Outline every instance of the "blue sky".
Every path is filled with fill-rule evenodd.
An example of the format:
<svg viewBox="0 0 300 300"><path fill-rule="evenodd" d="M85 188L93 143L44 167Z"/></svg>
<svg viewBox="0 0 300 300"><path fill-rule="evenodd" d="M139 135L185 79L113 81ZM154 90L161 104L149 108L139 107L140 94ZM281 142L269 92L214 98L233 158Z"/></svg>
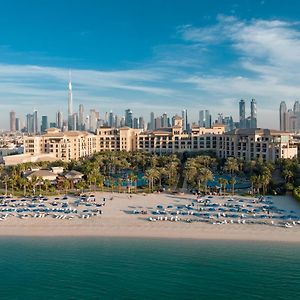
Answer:
<svg viewBox="0 0 300 300"><path fill-rule="evenodd" d="M215 118L218 112L238 118L238 101L242 98L246 100L249 108L251 97L256 98L258 105L258 126L278 128L278 109L280 101L285 100L290 108L300 95L300 4L295 0L278 1L274 0L250 1L151 0L101 1L60 1L19 0L15 1L1 1L0 20L0 101L1 111L0 128L8 128L8 113L12 109L21 117L37 108L40 114L46 114L53 120L57 109L66 112L67 100L68 70L72 69L74 109L82 102L87 109L96 108L102 116L108 110L122 115L127 107L131 108L136 116L143 115L148 119L150 112L175 114L187 107L191 120L197 121L199 109L209 109Z"/></svg>

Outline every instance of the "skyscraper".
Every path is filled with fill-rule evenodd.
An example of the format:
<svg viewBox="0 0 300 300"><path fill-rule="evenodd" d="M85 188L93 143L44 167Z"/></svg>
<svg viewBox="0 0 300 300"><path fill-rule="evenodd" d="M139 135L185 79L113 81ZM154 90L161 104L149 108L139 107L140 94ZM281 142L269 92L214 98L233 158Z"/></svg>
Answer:
<svg viewBox="0 0 300 300"><path fill-rule="evenodd" d="M10 114L10 130L11 132L15 132L16 130L16 115L14 111L11 111Z"/></svg>
<svg viewBox="0 0 300 300"><path fill-rule="evenodd" d="M46 130L47 128L48 130L48 116L42 116L42 117L41 132L45 132Z"/></svg>
<svg viewBox="0 0 300 300"><path fill-rule="evenodd" d="M38 114L37 110L34 110L33 117L33 133L36 134L39 132L39 127Z"/></svg>
<svg viewBox="0 0 300 300"><path fill-rule="evenodd" d="M97 127L97 120L98 122L97 115L97 111L96 113L95 109L91 109L90 111L89 124L89 129L91 132L95 132L95 131Z"/></svg>
<svg viewBox="0 0 300 300"><path fill-rule="evenodd" d="M56 114L56 127L60 129L62 129L63 125L63 116L62 112L58 111Z"/></svg>
<svg viewBox="0 0 300 300"><path fill-rule="evenodd" d="M152 130L156 129L155 128L155 117L154 112L151 112L150 115L150 125L149 129Z"/></svg>
<svg viewBox="0 0 300 300"><path fill-rule="evenodd" d="M16 118L16 131L20 131L21 129L21 122L20 118Z"/></svg>
<svg viewBox="0 0 300 300"><path fill-rule="evenodd" d="M133 127L134 129L138 129L139 127L139 120L136 116L133 120Z"/></svg>
<svg viewBox="0 0 300 300"><path fill-rule="evenodd" d="M250 128L257 128L257 108L255 99L252 99L251 102L250 106L251 110L250 121Z"/></svg>
<svg viewBox="0 0 300 300"><path fill-rule="evenodd" d="M287 107L285 101L282 101L280 104L279 112L280 122L280 130L285 131L287 130L287 119L286 121L287 113Z"/></svg>
<svg viewBox="0 0 300 300"><path fill-rule="evenodd" d="M199 125L200 127L211 128L211 116L209 112L209 110L201 110L199 113Z"/></svg>
<svg viewBox="0 0 300 300"><path fill-rule="evenodd" d="M26 117L26 128L28 133L34 133L34 115L32 114L27 114Z"/></svg>
<svg viewBox="0 0 300 300"><path fill-rule="evenodd" d="M145 124L144 119L141 115L139 118L139 124L138 128L140 129L144 129L145 128Z"/></svg>
<svg viewBox="0 0 300 300"><path fill-rule="evenodd" d="M73 113L72 118L72 130L76 130L74 131L78 130L78 115L77 113Z"/></svg>
<svg viewBox="0 0 300 300"><path fill-rule="evenodd" d="M182 111L183 126L183 130L186 131L188 130L188 121L187 110L185 109L183 110Z"/></svg>
<svg viewBox="0 0 300 300"><path fill-rule="evenodd" d="M242 98L239 103L239 122L240 128L246 128L246 119L245 106L245 102Z"/></svg>
<svg viewBox="0 0 300 300"><path fill-rule="evenodd" d="M80 104L79 107L79 118L78 122L79 126L79 130L85 130L85 123L84 112L84 108L83 104Z"/></svg>
<svg viewBox="0 0 300 300"><path fill-rule="evenodd" d="M164 113L161 118L161 127L163 128L167 128L169 124L168 125L169 121L168 123L168 117L166 113Z"/></svg>
<svg viewBox="0 0 300 300"><path fill-rule="evenodd" d="M125 110L125 126L127 126L131 128L133 128L133 114L131 110L130 109L126 109L128 110Z"/></svg>
<svg viewBox="0 0 300 300"><path fill-rule="evenodd" d="M71 79L71 71L69 74L69 78L68 95L68 130L72 130L72 124L73 106L72 88Z"/></svg>
<svg viewBox="0 0 300 300"><path fill-rule="evenodd" d="M115 127L114 120L114 115L112 111L110 111L108 121L108 126L111 127Z"/></svg>

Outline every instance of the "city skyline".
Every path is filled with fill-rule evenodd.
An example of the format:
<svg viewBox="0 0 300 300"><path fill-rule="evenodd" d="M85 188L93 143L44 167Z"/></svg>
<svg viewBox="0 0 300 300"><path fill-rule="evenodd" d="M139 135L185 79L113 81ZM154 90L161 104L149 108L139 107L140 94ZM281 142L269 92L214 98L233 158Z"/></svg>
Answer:
<svg viewBox="0 0 300 300"><path fill-rule="evenodd" d="M297 76L300 65L298 54L300 50L299 7L292 1L286 1L284 7L277 1L228 1L211 5L198 1L156 1L149 3L113 1L103 4L92 2L83 9L77 2L70 6L65 1L58 7L57 1L44 1L43 5L22 2L4 3L0 15L1 22L0 31L0 104L3 115L0 121L0 128L9 129L9 112L13 110L23 117L37 107L40 115L55 115L58 110L67 116L65 89L70 68L72 70L73 106L77 108L81 103L90 108L94 108L102 114L111 110L120 115L128 107L138 114L149 118L145 112L152 111L156 114L165 112L169 115L187 109L190 120L197 122L200 110L209 110L214 117L221 113L238 121L239 115L235 105L242 99L256 99L259 104L259 127L279 128L278 105L284 100L289 107L300 97L300 83ZM81 21L72 23L73 18ZM246 115L250 114L248 105Z"/></svg>
<svg viewBox="0 0 300 300"><path fill-rule="evenodd" d="M69 130L95 132L97 128L104 127L110 127L114 128L126 127L147 130L153 130L172 127L175 123L176 118L180 116L179 112L169 115L165 112L161 112L155 117L155 112L150 112L149 119L143 115L134 115L133 111L128 107L123 115L116 114L112 111L101 114L94 108L87 109L87 113L83 104L79 104L78 110L73 108L72 95L72 84L70 79L68 84L67 117L64 119L62 111L57 111L55 116L43 115L39 116L37 108L34 109L33 114L27 113L25 117L25 121L13 110L9 112L9 128L11 132L20 131L32 134L44 133L49 128L56 128L62 131L71 131ZM184 132L190 132L193 125L205 128L211 128L215 125L225 125L225 131L230 131L237 128L257 128L257 104L255 99L251 99L250 104L250 115L246 118L246 101L242 99L238 102L239 110L239 120L234 120L231 115L223 117L223 113L219 113L216 118L210 114L209 110L199 110L198 120L190 120L187 108L181 111L181 116L183 127Z"/></svg>

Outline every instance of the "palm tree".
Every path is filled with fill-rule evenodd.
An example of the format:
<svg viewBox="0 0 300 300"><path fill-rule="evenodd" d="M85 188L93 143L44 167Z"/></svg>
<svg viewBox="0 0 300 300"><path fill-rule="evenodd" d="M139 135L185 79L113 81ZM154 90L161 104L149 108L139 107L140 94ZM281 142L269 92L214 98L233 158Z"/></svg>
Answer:
<svg viewBox="0 0 300 300"><path fill-rule="evenodd" d="M176 182L176 180L178 172L178 163L175 161L168 163L165 169L165 173L167 174L168 180L168 185L170 189Z"/></svg>
<svg viewBox="0 0 300 300"><path fill-rule="evenodd" d="M270 183L271 177L270 178L269 174L266 173L260 176L260 180L262 185L263 191L263 195L267 194L266 193L266 190L269 183Z"/></svg>
<svg viewBox="0 0 300 300"><path fill-rule="evenodd" d="M251 185L251 192L253 196L254 193L254 189L256 192L258 188L258 194L259 192L260 179L259 176L255 175L253 175L250 177Z"/></svg>
<svg viewBox="0 0 300 300"><path fill-rule="evenodd" d="M82 180L78 181L75 185L76 189L78 189L82 192L80 193L83 193L85 185L84 181Z"/></svg>
<svg viewBox="0 0 300 300"><path fill-rule="evenodd" d="M37 176L33 175L31 178L31 180L30 184L32 188L33 192L34 196L36 191L35 189L38 182L38 180Z"/></svg>
<svg viewBox="0 0 300 300"><path fill-rule="evenodd" d="M231 174L231 175L236 172L239 171L239 167L237 159L233 157L229 157L225 163L224 168L225 172L227 172Z"/></svg>
<svg viewBox="0 0 300 300"><path fill-rule="evenodd" d="M68 179L65 179L63 182L63 187L65 191L66 196L68 192L68 190L70 187L70 183Z"/></svg>
<svg viewBox="0 0 300 300"><path fill-rule="evenodd" d="M8 187L9 177L8 175L5 175L3 182L4 182L5 188L5 195L7 196L8 191Z"/></svg>
<svg viewBox="0 0 300 300"><path fill-rule="evenodd" d="M45 179L44 182L45 193L48 194L48 191L49 189L52 185L50 181L51 180Z"/></svg>
<svg viewBox="0 0 300 300"><path fill-rule="evenodd" d="M237 181L236 181L235 177L231 177L229 181L230 185L231 183L232 189L232 195L234 195L234 187Z"/></svg>
<svg viewBox="0 0 300 300"><path fill-rule="evenodd" d="M204 182L205 191L205 195L207 192L207 185L208 181L213 180L213 174L210 169L206 168L207 167L203 167L199 169L199 177L200 181Z"/></svg>
<svg viewBox="0 0 300 300"><path fill-rule="evenodd" d="M20 186L23 187L23 195L26 196L26 192L27 188L29 185L29 183L27 179L25 178L21 178L20 181Z"/></svg>
<svg viewBox="0 0 300 300"><path fill-rule="evenodd" d="M291 181L290 180L294 177L294 173L290 170L286 169L282 172L282 174L285 179L285 180L287 183Z"/></svg>
<svg viewBox="0 0 300 300"><path fill-rule="evenodd" d="M154 184L155 180L159 179L159 172L157 168L151 168L146 170L145 175L144 177L148 180L149 186L149 191L153 192Z"/></svg>
<svg viewBox="0 0 300 300"><path fill-rule="evenodd" d="M228 180L225 178L221 177L220 179L219 177L219 181L221 185L221 193L222 191L222 186L223 188L223 194L225 194L226 190L226 185L228 184Z"/></svg>

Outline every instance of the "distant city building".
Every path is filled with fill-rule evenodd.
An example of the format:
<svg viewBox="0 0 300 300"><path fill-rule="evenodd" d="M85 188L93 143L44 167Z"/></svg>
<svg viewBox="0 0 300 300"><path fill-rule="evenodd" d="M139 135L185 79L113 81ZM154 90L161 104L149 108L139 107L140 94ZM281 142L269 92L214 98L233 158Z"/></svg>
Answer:
<svg viewBox="0 0 300 300"><path fill-rule="evenodd" d="M39 126L38 113L36 109L33 114L33 119L34 125L33 123L34 132L36 135L39 131Z"/></svg>
<svg viewBox="0 0 300 300"><path fill-rule="evenodd" d="M42 116L41 133L42 131L42 133L46 132L46 131L48 128L48 116Z"/></svg>
<svg viewBox="0 0 300 300"><path fill-rule="evenodd" d="M246 113L245 106L245 102L242 98L242 100L240 100L239 105L239 122L240 126L238 127L242 128L246 128Z"/></svg>
<svg viewBox="0 0 300 300"><path fill-rule="evenodd" d="M26 131L30 134L36 133L34 131L34 115L32 114L27 114L26 117Z"/></svg>
<svg viewBox="0 0 300 300"><path fill-rule="evenodd" d="M199 113L199 120L198 124L200 127L211 128L212 123L211 120L211 116L209 112L209 110L201 110Z"/></svg>
<svg viewBox="0 0 300 300"><path fill-rule="evenodd" d="M78 115L77 113L73 113L72 118L72 130L76 130L74 131L78 130Z"/></svg>
<svg viewBox="0 0 300 300"><path fill-rule="evenodd" d="M62 129L63 125L63 116L62 112L58 111L56 114L56 126L58 129Z"/></svg>
<svg viewBox="0 0 300 300"><path fill-rule="evenodd" d="M69 78L68 95L68 130L72 130L72 123L73 109L73 102L72 87L71 78L71 74L70 72Z"/></svg>
<svg viewBox="0 0 300 300"><path fill-rule="evenodd" d="M85 122L84 112L84 108L83 104L81 104L79 105L79 109L78 124L79 130L84 130L86 129Z"/></svg>
<svg viewBox="0 0 300 300"><path fill-rule="evenodd" d="M295 101L293 108L294 109L287 109L287 106L284 100L280 104L279 110L279 114L280 130L289 132L298 133L300 130L300 106L299 101Z"/></svg>
<svg viewBox="0 0 300 300"><path fill-rule="evenodd" d="M183 126L183 130L186 131L188 130L188 119L187 110L185 109L183 110L182 111Z"/></svg>
<svg viewBox="0 0 300 300"><path fill-rule="evenodd" d="M11 111L10 114L10 130L11 132L15 132L16 130L16 113L13 111Z"/></svg>
<svg viewBox="0 0 300 300"><path fill-rule="evenodd" d="M133 120L133 127L134 129L138 129L139 127L139 119L135 117Z"/></svg>
<svg viewBox="0 0 300 300"><path fill-rule="evenodd" d="M286 118L287 108L286 104L283 100L280 104L279 112L280 126L280 130L285 131L287 130L287 122Z"/></svg>
<svg viewBox="0 0 300 300"><path fill-rule="evenodd" d="M145 122L143 117L141 115L139 118L139 124L138 128L141 129L145 129Z"/></svg>
<svg viewBox="0 0 300 300"><path fill-rule="evenodd" d="M115 124L114 119L115 121L114 115L112 111L110 111L108 119L108 126L111 127L115 127Z"/></svg>
<svg viewBox="0 0 300 300"><path fill-rule="evenodd" d="M251 101L250 107L251 111L250 120L250 128L257 128L257 108L256 101L257 100L253 99Z"/></svg>
<svg viewBox="0 0 300 300"><path fill-rule="evenodd" d="M21 126L21 122L20 118L16 118L16 131L21 131L22 127Z"/></svg>
<svg viewBox="0 0 300 300"><path fill-rule="evenodd" d="M128 110L125 110L125 126L127 126L131 128L133 128L133 114L131 110L130 109L126 109Z"/></svg>
<svg viewBox="0 0 300 300"><path fill-rule="evenodd" d="M96 109L92 109L90 110L89 123L89 131L94 132L97 128L98 119L97 117L99 114L94 110Z"/></svg>
<svg viewBox="0 0 300 300"><path fill-rule="evenodd" d="M155 117L154 112L151 112L150 115L150 123L149 130L154 130L155 128Z"/></svg>

